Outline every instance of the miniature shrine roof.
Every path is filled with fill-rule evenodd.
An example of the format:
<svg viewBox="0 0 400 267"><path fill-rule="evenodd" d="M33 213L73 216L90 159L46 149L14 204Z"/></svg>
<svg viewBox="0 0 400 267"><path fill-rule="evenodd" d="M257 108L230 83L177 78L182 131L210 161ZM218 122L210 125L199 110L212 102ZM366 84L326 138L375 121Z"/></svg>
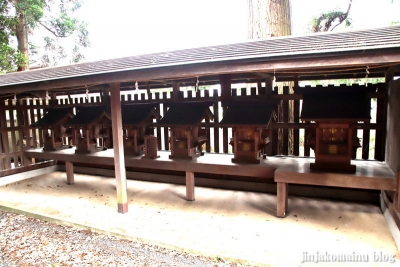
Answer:
<svg viewBox="0 0 400 267"><path fill-rule="evenodd" d="M144 104L140 104L122 105L121 109L122 115L122 124L125 125L139 125L145 120L150 117L155 117L158 121L160 118L160 116L156 110L155 107L159 106L158 105L157 103L148 103Z"/></svg>
<svg viewBox="0 0 400 267"><path fill-rule="evenodd" d="M79 106L76 108L77 112L76 116L72 118L72 119L65 123L65 126L85 126L90 125L97 122L100 118L101 120L104 116L111 120L110 109L108 106Z"/></svg>
<svg viewBox="0 0 400 267"><path fill-rule="evenodd" d="M46 110L46 114L36 122L31 124L31 126L43 127L57 125L55 124L63 123L68 117L72 118L73 116L73 109L71 108L47 108Z"/></svg>
<svg viewBox="0 0 400 267"><path fill-rule="evenodd" d="M157 125L162 126L180 126L178 125L187 126L196 125L200 123L203 119L207 118L213 121L213 115L209 108L212 104L212 102L187 102L183 103L168 103L169 107L167 112Z"/></svg>
<svg viewBox="0 0 400 267"><path fill-rule="evenodd" d="M371 104L371 99L366 97L365 92L333 92L329 90L318 89L311 93L304 94L302 107L301 118L303 120L334 119L370 120Z"/></svg>
<svg viewBox="0 0 400 267"><path fill-rule="evenodd" d="M220 122L220 126L228 127L243 126L268 126L271 120L271 117L275 114L274 110L275 106L271 104L262 103L255 101L232 101L227 104L227 109L222 120Z"/></svg>

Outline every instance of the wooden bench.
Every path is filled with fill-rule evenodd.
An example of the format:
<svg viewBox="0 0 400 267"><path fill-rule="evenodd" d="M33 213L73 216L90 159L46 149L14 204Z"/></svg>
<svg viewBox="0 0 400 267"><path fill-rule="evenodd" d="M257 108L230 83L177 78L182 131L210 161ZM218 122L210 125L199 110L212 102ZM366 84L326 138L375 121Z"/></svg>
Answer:
<svg viewBox="0 0 400 267"><path fill-rule="evenodd" d="M289 184L299 184L321 186L326 186L350 188L363 189L396 191L396 179L395 175L385 163L373 161L352 161L352 164L356 164L356 170L355 174L341 173L321 172L310 170L310 162L314 159L298 158L292 158L288 157L284 159L275 172L274 180L277 184L277 217L284 217L288 209L288 190Z"/></svg>

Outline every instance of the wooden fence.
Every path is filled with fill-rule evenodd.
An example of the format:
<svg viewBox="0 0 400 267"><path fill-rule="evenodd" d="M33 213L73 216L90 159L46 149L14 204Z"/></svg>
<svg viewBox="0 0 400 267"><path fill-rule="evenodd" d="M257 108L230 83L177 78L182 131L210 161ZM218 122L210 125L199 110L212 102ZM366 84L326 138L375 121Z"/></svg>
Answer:
<svg viewBox="0 0 400 267"><path fill-rule="evenodd" d="M72 95L68 97L59 97L54 100L28 99L0 101L0 123L1 127L0 134L0 176L25 170L34 166L42 166L43 162L34 161L23 157L23 151L29 148L43 147L41 130L31 128L30 124L43 116L45 108L51 106L60 106L95 105L101 103L101 95L91 95L87 98L81 95ZM269 97L280 99L279 120L272 128L272 145L267 152L268 155L279 155L308 156L313 155L309 147L303 147L303 141L308 134L307 125L300 120L300 113L302 94L311 87L299 87L294 89L294 93L289 93L289 87L283 87L282 93L279 95L276 87ZM386 121L386 97L385 84L368 85L368 96L376 107L373 111L371 123L358 123L358 135L362 140L361 153L353 156L362 159L375 159L380 161L384 160ZM221 100L220 90L216 89L195 91L191 90L186 91L183 87L179 93L179 101L213 101L212 111L215 117L214 122L209 123L208 140L205 146L206 152L225 153L232 152L228 141L232 136L232 131L229 127L221 129L218 122L222 119L223 111ZM170 90L162 89L152 91L150 96L143 90L121 92L121 103L135 103L158 102L160 115L164 115L167 109L164 103L172 101L172 87ZM231 88L232 100L239 99L265 99L265 94L263 88L252 87L248 88ZM160 150L169 150L169 130L165 127L157 127L155 133L158 138L158 146ZM351 86L341 86L338 88L348 90L366 88L365 85L355 85ZM370 139L375 135L375 140Z"/></svg>

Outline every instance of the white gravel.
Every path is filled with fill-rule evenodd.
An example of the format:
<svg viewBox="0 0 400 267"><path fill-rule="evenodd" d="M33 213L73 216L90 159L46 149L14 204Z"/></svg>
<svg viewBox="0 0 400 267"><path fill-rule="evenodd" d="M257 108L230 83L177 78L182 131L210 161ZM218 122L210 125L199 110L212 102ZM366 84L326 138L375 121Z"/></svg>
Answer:
<svg viewBox="0 0 400 267"><path fill-rule="evenodd" d="M220 258L213 259L160 247L117 238L96 233L89 230L83 230L72 227L58 225L21 215L0 211L0 267L23 266L112 266L245 266L239 263L227 262Z"/></svg>

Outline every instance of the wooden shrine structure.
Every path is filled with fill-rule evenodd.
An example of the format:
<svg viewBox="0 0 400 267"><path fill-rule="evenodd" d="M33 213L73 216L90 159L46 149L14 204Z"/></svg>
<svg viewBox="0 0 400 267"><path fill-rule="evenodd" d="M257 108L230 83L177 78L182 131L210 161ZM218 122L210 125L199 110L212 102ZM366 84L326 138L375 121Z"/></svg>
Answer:
<svg viewBox="0 0 400 267"><path fill-rule="evenodd" d="M74 129L74 135L76 147L76 153L90 153L106 149L112 147L110 140L110 122L111 118L110 116L109 107L105 106L90 106L86 107L80 106L77 109L77 115L63 125L65 126Z"/></svg>
<svg viewBox="0 0 400 267"><path fill-rule="evenodd" d="M266 147L271 141L270 131L268 128L271 122L276 121L277 117L275 110L277 106L263 102L257 101L232 101L229 103L224 103L227 107L220 123L220 127L232 127L233 132L233 136L230 143L234 150L234 157L232 158L232 162L237 163L254 163L259 164L261 158L266 158Z"/></svg>
<svg viewBox="0 0 400 267"><path fill-rule="evenodd" d="M158 105L157 103L146 103L144 104L138 104L122 105L122 124L125 132L124 143L124 150L125 154L130 155L141 155L145 152L144 147L146 143L147 143L147 146L151 146L150 142L151 138L146 138L147 142L145 143L145 136L154 136L154 131L153 120L160 120L160 116L156 109ZM151 155L147 155L147 157L157 157L154 153ZM157 146L157 141L152 146ZM147 148L148 154L151 150Z"/></svg>
<svg viewBox="0 0 400 267"><path fill-rule="evenodd" d="M42 130L43 144L43 151L52 151L57 150L68 147L70 147L66 145L74 145L74 134L72 129L66 129L63 125L67 122L74 116L72 108L47 108L44 116L34 123L31 124L32 127L37 127Z"/></svg>
<svg viewBox="0 0 400 267"><path fill-rule="evenodd" d="M355 89L351 91L322 89L316 89L309 92L303 96L303 103L302 107L301 120L305 122L316 122L309 128L309 134L306 138L306 145L310 146L315 152L315 163L311 163L310 169L343 172L355 172L356 166L351 164L351 159L355 157L357 148L361 147L360 141L357 135L357 122L369 123L371 110L371 100L366 97L365 90L361 91Z"/></svg>
<svg viewBox="0 0 400 267"><path fill-rule="evenodd" d="M207 126L210 121L213 120L213 115L209 108L213 104L209 102L192 102L188 103L171 103L167 112L157 125L158 126L170 127L170 137L171 153L170 158L172 159L176 158L191 159L197 158L199 156L204 155L202 147L207 140ZM204 119L205 123L205 126L200 125Z"/></svg>
<svg viewBox="0 0 400 267"><path fill-rule="evenodd" d="M128 213L127 175L149 174L156 181L170 181L178 183L185 174L187 200L194 200L195 175L208 180L208 186L254 190L270 185L277 190L277 216L284 216L288 209L288 184L310 185L313 193L325 197L326 187L347 188L373 191L387 208L400 229L400 178L397 174L400 167L400 131L398 125L400 101L400 81L394 77L400 76L400 25L377 29L280 37L241 43L150 54L13 73L0 76L0 176L19 175L26 178L35 170L48 171L47 167L65 168L68 184L74 184L74 164L80 163L80 171L110 170L114 172L116 188L116 205L120 213ZM346 95L360 89L368 101L376 104L376 109L368 113L373 119L357 116L348 118L352 110L339 120L319 118L312 114L307 117L306 110L309 106L308 91L315 89L302 85L302 81L331 80L337 79L361 79L360 85L326 86L333 91L331 99L344 90ZM150 142L158 151L159 158L146 160L139 156L125 156L123 116L123 105L157 103L154 108L163 118L158 122ZM267 128L270 141L266 154L261 148L267 143L266 134L253 124L254 150L248 155L245 143L246 133L238 128L236 118L228 119L233 109L225 104L230 101L278 102L277 121L269 124L269 111L263 112L262 128ZM77 114L62 126L75 130L76 147L59 151L43 151L44 143L43 132L30 125L45 116L45 109L50 108L76 108ZM345 160L335 164L335 172L310 168L310 163L319 166L331 165L335 151L346 151ZM253 158L258 164L232 163L229 151L230 138L233 138L234 159ZM274 85L281 82L293 82L294 88L284 86L278 90ZM350 161L359 142L362 151L355 161ZM314 136L315 140L301 145L303 136ZM369 84L369 78L381 78L381 83ZM354 173L340 173L352 166L356 166ZM140 152L141 141L138 137L135 151ZM332 139L341 139L341 143L323 143ZM313 148L318 152L315 159L310 156ZM180 158L192 159L201 154L205 155L193 161ZM300 112L301 101L304 101L304 113ZM51 99L42 99L47 92ZM36 98L26 98L28 92ZM328 145L324 152L321 145ZM259 154L268 155L264 160ZM112 148L103 152L103 147ZM342 193L351 197L351 192ZM82 97L88 91L88 98ZM340 131L324 130L334 128ZM344 104L341 98L337 103ZM143 141L146 146L145 134Z"/></svg>

